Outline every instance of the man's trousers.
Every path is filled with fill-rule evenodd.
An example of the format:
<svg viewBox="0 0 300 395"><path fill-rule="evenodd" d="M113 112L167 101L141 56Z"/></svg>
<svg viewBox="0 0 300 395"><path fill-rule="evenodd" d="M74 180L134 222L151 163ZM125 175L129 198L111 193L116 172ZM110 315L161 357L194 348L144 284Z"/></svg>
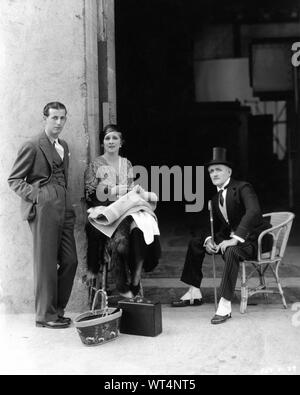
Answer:
<svg viewBox="0 0 300 395"><path fill-rule="evenodd" d="M219 289L219 296L231 301L233 299L239 270L239 265L242 260L255 258L257 251L256 243L250 242L244 242L232 247L228 247L222 256L225 266L223 271L221 283ZM202 235L202 236L193 238L190 240L186 255L185 262L181 278L182 281L189 285L199 288L203 279L202 266L206 251L204 244L206 236Z"/></svg>
<svg viewBox="0 0 300 395"><path fill-rule="evenodd" d="M77 267L77 259L76 246L74 236L74 231L75 215L70 203L67 193L64 187L54 184L47 184L41 188L36 206L36 217L29 223L33 236L34 276L35 303L36 321L55 321L59 316L63 316L65 308L69 300Z"/></svg>

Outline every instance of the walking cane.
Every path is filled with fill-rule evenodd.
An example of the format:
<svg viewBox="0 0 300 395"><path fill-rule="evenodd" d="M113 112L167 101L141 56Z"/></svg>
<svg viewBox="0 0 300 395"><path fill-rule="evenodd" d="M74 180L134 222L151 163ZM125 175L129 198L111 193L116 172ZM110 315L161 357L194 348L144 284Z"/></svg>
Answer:
<svg viewBox="0 0 300 395"><path fill-rule="evenodd" d="M215 258L215 254L212 254L213 271L214 285L214 295L215 309L217 312L217 299L216 280L216 275ZM212 242L214 245L214 232L213 221L213 217L211 201L208 202L208 208L210 213L210 217L211 235Z"/></svg>

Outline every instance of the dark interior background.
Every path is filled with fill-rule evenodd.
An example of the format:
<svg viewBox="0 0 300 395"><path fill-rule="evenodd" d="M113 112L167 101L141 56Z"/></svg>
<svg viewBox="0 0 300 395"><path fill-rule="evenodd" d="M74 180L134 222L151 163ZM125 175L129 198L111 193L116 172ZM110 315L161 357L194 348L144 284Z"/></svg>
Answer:
<svg viewBox="0 0 300 395"><path fill-rule="evenodd" d="M245 178L254 183L264 210L288 209L288 194L287 157L280 161L273 154L272 119L269 115L253 116L249 113L250 109L237 102L195 103L193 64L193 52L195 36L201 34L202 24L232 23L234 34L233 57L248 56L240 44L238 31L239 23L260 23L268 11L270 20L264 22L285 22L291 17L285 13L298 4L295 0L275 1L241 1L157 0L116 0L116 49L117 105L118 123L123 131L126 142L125 155L135 164L146 166L159 165L199 166L210 160L213 146L223 146L227 148L229 157L235 165L234 174L236 178ZM193 214L184 214L184 203L163 203L159 203L158 214L164 218L175 215L184 217L190 228L203 213ZM244 142L241 136L241 126L243 117L247 117L248 129L248 140ZM206 174L205 187L205 199L206 203L214 191Z"/></svg>

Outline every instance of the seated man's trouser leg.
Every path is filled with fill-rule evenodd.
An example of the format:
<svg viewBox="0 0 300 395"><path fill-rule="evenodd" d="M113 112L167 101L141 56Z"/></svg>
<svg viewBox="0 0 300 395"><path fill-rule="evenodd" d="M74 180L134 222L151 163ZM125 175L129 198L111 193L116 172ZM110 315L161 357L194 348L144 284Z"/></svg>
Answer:
<svg viewBox="0 0 300 395"><path fill-rule="evenodd" d="M204 245L205 237L201 236L197 237L191 239L189 243L186 255L185 262L183 270L181 277L181 281L187 284L198 288L200 287L203 276L202 272L202 268L203 260L205 256L205 249Z"/></svg>
<svg viewBox="0 0 300 395"><path fill-rule="evenodd" d="M239 268L239 263L246 259L252 259L256 257L257 251L256 243L246 242L244 243L239 243L238 245L227 248L223 257L225 265L219 290L219 296L224 298L227 300L232 301L235 291L236 284L238 276Z"/></svg>

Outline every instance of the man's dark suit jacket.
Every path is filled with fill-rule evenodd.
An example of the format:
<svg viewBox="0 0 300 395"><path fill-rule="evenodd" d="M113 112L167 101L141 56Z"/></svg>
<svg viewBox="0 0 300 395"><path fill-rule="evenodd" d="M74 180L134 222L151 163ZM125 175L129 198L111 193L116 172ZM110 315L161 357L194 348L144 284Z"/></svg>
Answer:
<svg viewBox="0 0 300 395"><path fill-rule="evenodd" d="M36 203L40 187L50 182L52 176L53 158L53 147L45 132L24 143L20 149L8 180L9 185L13 191L17 193L22 198L21 203L21 213L23 220L30 220L34 218L35 212L34 208ZM69 150L67 144L64 140L59 139L59 143L64 147L64 170L66 186L67 187L69 159Z"/></svg>
<svg viewBox="0 0 300 395"><path fill-rule="evenodd" d="M271 226L264 218L263 219L257 196L251 184L243 181L239 181L231 179L227 187L226 204L228 219L229 223L226 222L219 208L218 195L217 193L212 199L212 206L214 222L215 240L218 245L222 240L230 238L230 233L233 231L235 235L249 242L256 242L260 233Z"/></svg>

